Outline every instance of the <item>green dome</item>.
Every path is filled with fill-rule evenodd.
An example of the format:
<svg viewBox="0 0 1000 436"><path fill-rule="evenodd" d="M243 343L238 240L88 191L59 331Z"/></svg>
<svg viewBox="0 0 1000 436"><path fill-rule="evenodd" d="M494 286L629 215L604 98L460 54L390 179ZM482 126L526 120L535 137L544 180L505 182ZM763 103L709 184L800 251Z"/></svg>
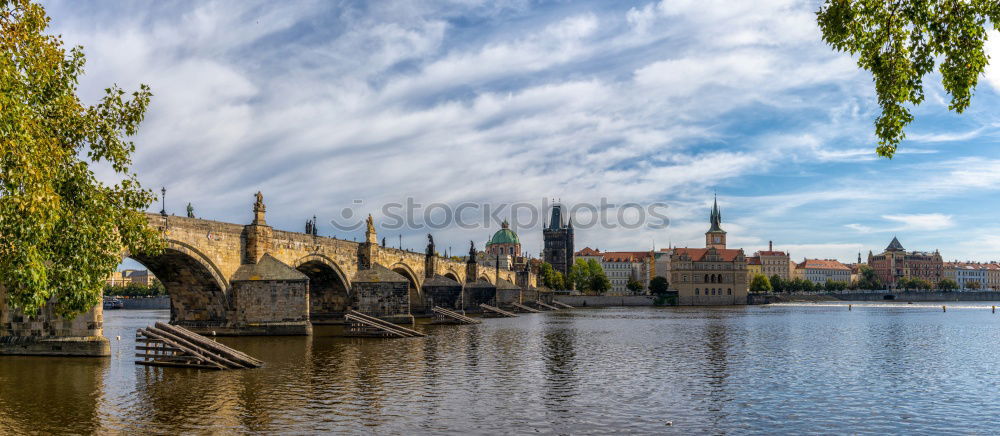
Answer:
<svg viewBox="0 0 1000 436"><path fill-rule="evenodd" d="M502 228L495 233L487 245L500 244L520 244L516 233L509 229L509 225L506 220L502 224Z"/></svg>

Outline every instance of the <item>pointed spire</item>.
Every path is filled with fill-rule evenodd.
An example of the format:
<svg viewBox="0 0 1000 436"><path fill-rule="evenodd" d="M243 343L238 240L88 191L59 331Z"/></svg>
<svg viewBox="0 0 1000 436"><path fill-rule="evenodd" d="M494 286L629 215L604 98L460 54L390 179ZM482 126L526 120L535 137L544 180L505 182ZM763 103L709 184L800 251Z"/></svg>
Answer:
<svg viewBox="0 0 1000 436"><path fill-rule="evenodd" d="M713 206L710 216L711 227L709 231L712 232L724 232L721 228L721 213L718 207L717 198L717 194L714 199Z"/></svg>

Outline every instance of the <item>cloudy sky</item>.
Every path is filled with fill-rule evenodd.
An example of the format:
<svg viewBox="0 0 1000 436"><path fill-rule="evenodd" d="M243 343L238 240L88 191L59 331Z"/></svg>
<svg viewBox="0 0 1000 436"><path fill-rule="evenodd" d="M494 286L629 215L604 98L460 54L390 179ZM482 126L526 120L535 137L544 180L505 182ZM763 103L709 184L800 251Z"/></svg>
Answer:
<svg viewBox="0 0 1000 436"><path fill-rule="evenodd" d="M167 211L181 215L190 201L199 217L249 223L254 192L264 191L269 223L276 228L299 231L312 214L321 218L320 234L351 239L362 235L327 224L350 208L355 217L371 212L383 223L382 206L394 202L500 205L559 197L566 204L666 203L670 226L664 229L578 229L576 245L633 251L666 246L702 246L713 192L717 192L730 245L754 252L771 241L794 256L853 260L859 251L881 251L896 234L907 249L941 250L946 259L1000 259L1000 206L997 202L1000 179L1000 67L988 71L965 115L950 113L937 75L930 78L928 96L895 159L875 158L872 124L877 112L870 75L858 70L850 56L831 51L821 40L813 17L819 1L770 0L744 1L681 0L618 2L436 1L418 2L45 2L54 30L70 44L83 45L89 62L79 92L91 103L112 83L131 91L146 82L155 94L136 143L135 166L145 187L167 186ZM433 230L439 245L464 249L472 238L480 245L498 225ZM382 230L392 246L420 249L428 229ZM525 251L538 254L542 235L537 225L518 229ZM990 51L1000 60L1000 36L994 31Z"/></svg>

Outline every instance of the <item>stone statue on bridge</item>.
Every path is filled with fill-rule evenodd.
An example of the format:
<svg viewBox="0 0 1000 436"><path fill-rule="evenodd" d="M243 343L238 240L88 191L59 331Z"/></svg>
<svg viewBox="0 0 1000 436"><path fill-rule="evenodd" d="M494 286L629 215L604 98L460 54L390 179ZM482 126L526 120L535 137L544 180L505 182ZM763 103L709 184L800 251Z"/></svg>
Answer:
<svg viewBox="0 0 1000 436"><path fill-rule="evenodd" d="M259 190L255 195L256 199L253 210L254 212L254 218L253 225L257 225L266 226L265 217L266 208L263 201L263 195Z"/></svg>
<svg viewBox="0 0 1000 436"><path fill-rule="evenodd" d="M315 214L311 220L307 220L305 227L305 233L309 235L316 236L318 235L318 230L317 219Z"/></svg>
<svg viewBox="0 0 1000 436"><path fill-rule="evenodd" d="M366 221L367 225L366 236L366 242L373 244L377 244L377 237L373 218L370 213Z"/></svg>
<svg viewBox="0 0 1000 436"><path fill-rule="evenodd" d="M435 246L433 238L431 234L430 233L427 235L428 239L428 243L426 251L427 256L434 256L435 254Z"/></svg>

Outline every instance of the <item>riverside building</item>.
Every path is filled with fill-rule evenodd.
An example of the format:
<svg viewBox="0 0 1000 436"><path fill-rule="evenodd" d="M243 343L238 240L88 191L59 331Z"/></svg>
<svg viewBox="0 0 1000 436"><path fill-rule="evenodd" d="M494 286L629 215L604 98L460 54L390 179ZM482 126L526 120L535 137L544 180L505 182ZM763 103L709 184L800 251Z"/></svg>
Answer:
<svg viewBox="0 0 1000 436"><path fill-rule="evenodd" d="M939 252L906 251L895 236L882 254L875 255L870 251L868 257L868 264L875 272L881 282L891 289L896 288L899 280L905 277L920 278L936 284L944 277L944 263Z"/></svg>
<svg viewBox="0 0 1000 436"><path fill-rule="evenodd" d="M671 286L678 291L678 305L738 305L747 303L747 289L748 281L747 260L742 249L726 249L726 233L721 227L721 213L715 200L710 216L710 228L706 233L706 248L674 248L670 261Z"/></svg>

